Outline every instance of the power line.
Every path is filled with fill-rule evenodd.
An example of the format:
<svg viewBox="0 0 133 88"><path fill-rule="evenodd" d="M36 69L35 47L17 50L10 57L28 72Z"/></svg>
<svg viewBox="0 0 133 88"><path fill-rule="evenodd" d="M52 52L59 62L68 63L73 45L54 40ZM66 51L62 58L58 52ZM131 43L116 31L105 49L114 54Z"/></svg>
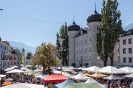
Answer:
<svg viewBox="0 0 133 88"><path fill-rule="evenodd" d="M33 21L40 22L44 22L54 24L52 23L57 24L64 25L64 23L52 21L49 21L39 20L26 18L16 17L8 16L0 15L1 17L5 17L15 19L24 20ZM78 25L84 27L86 26L84 25ZM66 23L68 24L68 26L72 24L70 24Z"/></svg>

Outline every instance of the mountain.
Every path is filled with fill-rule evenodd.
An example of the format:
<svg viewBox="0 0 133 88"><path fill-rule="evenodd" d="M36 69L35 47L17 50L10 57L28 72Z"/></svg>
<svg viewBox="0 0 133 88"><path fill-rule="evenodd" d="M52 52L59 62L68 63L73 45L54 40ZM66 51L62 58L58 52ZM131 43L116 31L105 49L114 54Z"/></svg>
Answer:
<svg viewBox="0 0 133 88"><path fill-rule="evenodd" d="M129 25L124 27L124 30L128 30L133 28L133 23L129 24Z"/></svg>
<svg viewBox="0 0 133 88"><path fill-rule="evenodd" d="M31 52L33 55L35 52L35 48L31 46L27 46L27 45L20 42L11 41L7 41L10 43L10 46L20 49L22 52L23 47L25 50L25 54L27 54L27 52Z"/></svg>

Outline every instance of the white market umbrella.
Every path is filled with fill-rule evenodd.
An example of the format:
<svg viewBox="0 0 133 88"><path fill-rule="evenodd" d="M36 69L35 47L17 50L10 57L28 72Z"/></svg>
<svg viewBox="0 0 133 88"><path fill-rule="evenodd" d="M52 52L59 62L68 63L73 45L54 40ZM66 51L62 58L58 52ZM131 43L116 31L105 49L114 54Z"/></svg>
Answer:
<svg viewBox="0 0 133 88"><path fill-rule="evenodd" d="M101 68L97 66L94 66L86 68L83 70L94 72L96 72L101 69Z"/></svg>
<svg viewBox="0 0 133 88"><path fill-rule="evenodd" d="M133 74L131 74L127 75L124 76L122 77L133 78Z"/></svg>
<svg viewBox="0 0 133 88"><path fill-rule="evenodd" d="M90 78L90 77L85 76L83 73L79 73L79 74L71 78L78 80L86 80Z"/></svg>
<svg viewBox="0 0 133 88"><path fill-rule="evenodd" d="M17 84L13 84L6 86L0 88L45 88L44 85L31 84L25 83L15 83ZM46 86L46 88L47 88L47 87Z"/></svg>
<svg viewBox="0 0 133 88"><path fill-rule="evenodd" d="M53 69L53 73L58 74L59 74L61 73L62 72L55 69Z"/></svg>
<svg viewBox="0 0 133 88"><path fill-rule="evenodd" d="M123 67L121 68L119 69L121 70L129 73L133 73L133 68L131 67Z"/></svg>
<svg viewBox="0 0 133 88"><path fill-rule="evenodd" d="M9 78L4 80L8 81L13 81L13 79L11 78Z"/></svg>
<svg viewBox="0 0 133 88"><path fill-rule="evenodd" d="M5 71L9 71L15 69L13 68L9 67L5 69L3 70Z"/></svg>
<svg viewBox="0 0 133 88"><path fill-rule="evenodd" d="M55 84L55 88L65 88L69 85L75 83L74 81L68 78L67 80L61 83L57 84Z"/></svg>
<svg viewBox="0 0 133 88"><path fill-rule="evenodd" d="M101 86L103 87L101 88L107 88L106 85L101 84L92 78L90 78L84 83L91 83L89 84L93 83L97 83Z"/></svg>
<svg viewBox="0 0 133 88"><path fill-rule="evenodd" d="M111 74L110 76L104 78L102 79L114 80L123 79L125 78L121 77Z"/></svg>
<svg viewBox="0 0 133 88"><path fill-rule="evenodd" d="M29 69L26 67L22 67L19 69L24 70L22 71Z"/></svg>
<svg viewBox="0 0 133 88"><path fill-rule="evenodd" d="M92 78L90 78L86 81L84 82L86 83L99 83L97 81Z"/></svg>
<svg viewBox="0 0 133 88"><path fill-rule="evenodd" d="M12 70L5 73L24 73L24 71L18 69L14 69Z"/></svg>
<svg viewBox="0 0 133 88"><path fill-rule="evenodd" d="M111 66L107 66L105 67L101 68L103 69L98 70L98 72L105 73L106 73L113 74L111 73L115 74L118 74L127 73L123 71L116 68L116 67Z"/></svg>
<svg viewBox="0 0 133 88"><path fill-rule="evenodd" d="M0 74L0 78L2 78L6 76L7 75Z"/></svg>
<svg viewBox="0 0 133 88"><path fill-rule="evenodd" d="M61 67L56 67L56 69L61 69Z"/></svg>
<svg viewBox="0 0 133 88"><path fill-rule="evenodd" d="M23 72L26 73L32 73L32 70L28 69L27 69Z"/></svg>
<svg viewBox="0 0 133 88"><path fill-rule="evenodd" d="M46 74L40 74L39 76L35 76L35 78L42 78L46 76Z"/></svg>
<svg viewBox="0 0 133 88"><path fill-rule="evenodd" d="M33 70L36 72L40 72L42 70L38 69Z"/></svg>

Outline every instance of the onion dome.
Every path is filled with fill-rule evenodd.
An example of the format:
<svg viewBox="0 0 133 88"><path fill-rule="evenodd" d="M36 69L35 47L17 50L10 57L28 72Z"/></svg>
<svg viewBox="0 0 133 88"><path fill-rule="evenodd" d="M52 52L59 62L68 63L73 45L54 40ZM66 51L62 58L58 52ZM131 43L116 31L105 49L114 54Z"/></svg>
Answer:
<svg viewBox="0 0 133 88"><path fill-rule="evenodd" d="M72 25L68 27L68 31L79 31L80 30L80 26L76 25L76 24L73 20L73 24Z"/></svg>
<svg viewBox="0 0 133 88"><path fill-rule="evenodd" d="M97 21L101 22L101 15L98 13L97 13L96 9L93 14L87 18L87 22L89 23L92 22L96 22L94 21L98 22Z"/></svg>

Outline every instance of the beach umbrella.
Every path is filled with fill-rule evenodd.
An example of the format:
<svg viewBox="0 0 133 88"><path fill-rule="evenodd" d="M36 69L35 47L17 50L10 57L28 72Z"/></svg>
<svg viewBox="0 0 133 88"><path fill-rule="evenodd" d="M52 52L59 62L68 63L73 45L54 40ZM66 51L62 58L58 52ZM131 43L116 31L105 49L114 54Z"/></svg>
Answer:
<svg viewBox="0 0 133 88"><path fill-rule="evenodd" d="M113 74L112 74L109 76L102 79L114 80L123 79L125 78L121 77L120 77Z"/></svg>
<svg viewBox="0 0 133 88"><path fill-rule="evenodd" d="M101 68L97 66L94 66L86 68L83 70L94 72L96 72L101 69Z"/></svg>
<svg viewBox="0 0 133 88"><path fill-rule="evenodd" d="M98 72L105 73L106 73L113 74L111 73L116 74L120 74L127 73L123 71L116 68L116 67L111 66L107 66L105 67L101 68L103 69L98 70Z"/></svg>
<svg viewBox="0 0 133 88"><path fill-rule="evenodd" d="M64 72L62 74L69 78L71 78L75 76L68 73Z"/></svg>
<svg viewBox="0 0 133 88"><path fill-rule="evenodd" d="M24 73L24 71L18 69L14 69L12 70L5 73Z"/></svg>
<svg viewBox="0 0 133 88"><path fill-rule="evenodd" d="M0 74L0 78L2 78L6 76L7 75Z"/></svg>
<svg viewBox="0 0 133 88"><path fill-rule="evenodd" d="M128 73L133 73L133 68L131 67L123 67L119 69L123 71L124 71Z"/></svg>
<svg viewBox="0 0 133 88"><path fill-rule="evenodd" d="M87 76L91 76L90 75L89 73L87 73L83 75Z"/></svg>
<svg viewBox="0 0 133 88"><path fill-rule="evenodd" d="M8 78L8 79L5 80L7 81L13 81L13 79L12 78Z"/></svg>
<svg viewBox="0 0 133 88"><path fill-rule="evenodd" d="M1 87L2 88L48 88L43 86L45 85L32 84L26 83L14 83L16 84L11 84L7 86Z"/></svg>
<svg viewBox="0 0 133 88"><path fill-rule="evenodd" d="M72 77L73 79L78 80L86 80L90 78L86 76L82 73L80 73L77 75Z"/></svg>
<svg viewBox="0 0 133 88"><path fill-rule="evenodd" d="M91 75L89 75L90 77L97 78L107 77L107 75L102 74L98 72L95 73Z"/></svg>
<svg viewBox="0 0 133 88"><path fill-rule="evenodd" d="M131 74L127 75L124 76L122 77L133 78L133 74Z"/></svg>

